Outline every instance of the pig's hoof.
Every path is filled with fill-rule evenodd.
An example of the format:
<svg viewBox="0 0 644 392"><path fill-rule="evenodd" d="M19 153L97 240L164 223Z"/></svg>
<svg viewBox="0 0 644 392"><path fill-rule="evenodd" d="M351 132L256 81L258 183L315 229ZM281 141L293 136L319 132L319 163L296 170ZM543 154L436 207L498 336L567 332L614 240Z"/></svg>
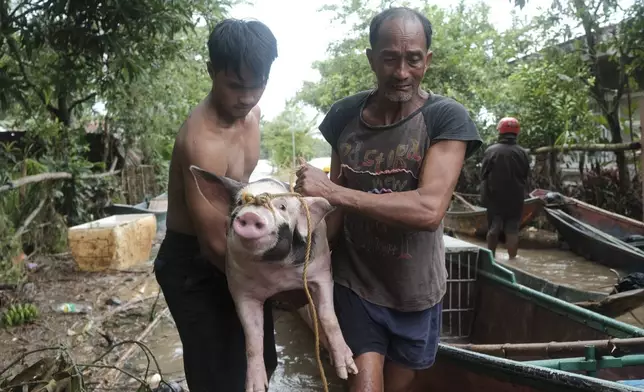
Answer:
<svg viewBox="0 0 644 392"><path fill-rule="evenodd" d="M345 346L345 349L340 351L336 357L334 358L333 363L335 366L337 375L342 379L348 379L348 374L358 374L358 369L354 361L352 352L349 348Z"/></svg>

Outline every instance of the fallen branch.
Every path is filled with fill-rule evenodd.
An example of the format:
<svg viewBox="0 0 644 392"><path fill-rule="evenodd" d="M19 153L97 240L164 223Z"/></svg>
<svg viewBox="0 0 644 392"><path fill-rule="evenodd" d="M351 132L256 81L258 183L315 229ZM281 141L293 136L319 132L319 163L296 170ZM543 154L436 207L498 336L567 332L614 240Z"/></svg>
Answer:
<svg viewBox="0 0 644 392"><path fill-rule="evenodd" d="M528 154L541 154L551 152L567 152L574 151L597 152L611 152L635 150L641 149L641 145L640 141L634 141L634 142L611 144L585 144L573 145L565 144L561 145L540 147L532 150L528 149Z"/></svg>
<svg viewBox="0 0 644 392"><path fill-rule="evenodd" d="M4 386L7 390L11 389L24 390L50 390L51 380L56 380L55 390L67 390L73 379L78 379L81 386L95 383L86 382L87 376L92 377L87 371L95 368L126 375L140 384L139 390L152 391L151 387L146 380L153 361L157 371L160 375L161 369L157 360L149 348L144 344L138 341L127 340L116 344L91 363L77 363L68 349L63 346L47 347L24 353L5 368L0 371L0 383L7 382ZM139 347L144 352L148 359L148 365L144 377L139 376L116 365L102 364L97 363L116 348L130 343L133 348ZM48 356L37 361L24 369L10 379L5 375L9 370L23 362L27 356L46 351L57 351L64 355L57 354L55 358ZM160 383L167 384L162 378ZM68 362L62 357L68 357Z"/></svg>
<svg viewBox="0 0 644 392"><path fill-rule="evenodd" d="M25 220L22 225L15 233L13 236L13 240L20 238L27 228L39 213L45 205L46 199L47 198L43 198L38 205L30 214Z"/></svg>
<svg viewBox="0 0 644 392"><path fill-rule="evenodd" d="M153 331L156 326L165 315L170 313L167 307L155 317L155 318L141 334L137 336L136 341L142 341ZM107 384L105 388L109 388L117 382L120 377L122 373L117 370L113 369L106 375ZM132 354L136 350L137 346L131 346L119 359L114 366L116 368L121 368Z"/></svg>
<svg viewBox="0 0 644 392"><path fill-rule="evenodd" d="M72 173L62 172L54 172L52 173L42 173L21 178L14 181L11 181L4 185L0 186L0 192L2 192L21 187L25 185L49 180L66 179L72 179L73 177ZM114 170L116 166L117 160L115 159L109 171L101 173L81 175L78 179L84 180L101 178L119 174L122 170Z"/></svg>
<svg viewBox="0 0 644 392"><path fill-rule="evenodd" d="M98 324L103 322L109 318L123 311L128 310L134 307L138 304L145 301L156 298L158 294L155 294L148 296L134 299L124 304L120 305L113 309L107 312L101 316L93 320L91 320Z"/></svg>

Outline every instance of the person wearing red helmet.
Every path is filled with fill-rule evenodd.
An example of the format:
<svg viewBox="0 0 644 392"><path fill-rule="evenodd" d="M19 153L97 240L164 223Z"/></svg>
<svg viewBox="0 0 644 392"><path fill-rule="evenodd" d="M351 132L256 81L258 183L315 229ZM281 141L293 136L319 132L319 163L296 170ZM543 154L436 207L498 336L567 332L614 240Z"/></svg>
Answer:
<svg viewBox="0 0 644 392"><path fill-rule="evenodd" d="M530 160L526 150L517 144L517 137L520 131L520 125L517 119L512 117L505 117L499 121L497 128L499 135L497 142L486 149L482 163L481 172L481 197L483 206L487 208L488 229L487 238L488 247L494 255L498 242L499 236L502 231L505 235L507 248L510 259L516 258L518 248L518 234L527 182L530 171Z"/></svg>

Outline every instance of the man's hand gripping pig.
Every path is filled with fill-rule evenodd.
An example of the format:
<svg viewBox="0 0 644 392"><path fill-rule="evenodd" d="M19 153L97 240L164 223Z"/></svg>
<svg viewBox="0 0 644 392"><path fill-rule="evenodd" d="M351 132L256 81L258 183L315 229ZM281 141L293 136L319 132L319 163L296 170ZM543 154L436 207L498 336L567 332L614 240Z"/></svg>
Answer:
<svg viewBox="0 0 644 392"><path fill-rule="evenodd" d="M298 198L292 196L270 197L263 203L245 203L243 195L257 196L263 194L274 195L290 192L285 184L274 179L264 179L246 184L205 171L195 166L190 167L201 193L213 206L221 211L222 206L230 205L227 235L226 274L230 291L245 334L247 359L246 392L263 392L269 387L263 359L263 306L267 299L280 292L303 288L303 271L307 241L307 219L305 210ZM327 336L331 357L340 378L347 379L348 373L357 374L358 370L353 359L353 354L343 338L334 310L331 265L324 218L333 208L326 199L319 197L303 197L309 208L312 229L311 250L307 278L323 332Z"/></svg>

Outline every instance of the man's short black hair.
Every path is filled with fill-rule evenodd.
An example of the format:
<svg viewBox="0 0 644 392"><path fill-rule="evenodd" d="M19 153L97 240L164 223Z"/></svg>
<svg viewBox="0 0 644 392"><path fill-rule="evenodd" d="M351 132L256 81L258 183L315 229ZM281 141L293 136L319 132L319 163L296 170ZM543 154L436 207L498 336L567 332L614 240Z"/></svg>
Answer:
<svg viewBox="0 0 644 392"><path fill-rule="evenodd" d="M415 18L422 24L426 40L426 49L429 50L432 40L432 27L431 23L425 15L413 9L406 7L394 7L385 10L375 16L372 20L370 26L369 38L371 47L374 48L378 42L380 30L381 27L384 22L392 19L403 18Z"/></svg>
<svg viewBox="0 0 644 392"><path fill-rule="evenodd" d="M268 79L272 63L277 57L277 45L276 38L268 27L261 22L254 20L225 19L217 24L210 35L208 42L209 59L215 72L230 70L236 72L241 79L241 71L244 66L255 76L265 81Z"/></svg>

